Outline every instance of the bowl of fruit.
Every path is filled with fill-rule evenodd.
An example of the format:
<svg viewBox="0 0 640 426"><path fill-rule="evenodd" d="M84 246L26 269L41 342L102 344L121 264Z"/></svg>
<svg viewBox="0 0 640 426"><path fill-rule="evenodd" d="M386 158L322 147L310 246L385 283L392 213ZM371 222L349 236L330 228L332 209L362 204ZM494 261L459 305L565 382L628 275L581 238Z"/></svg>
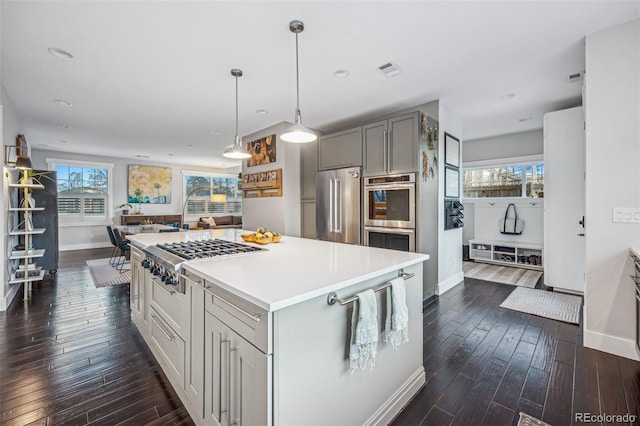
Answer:
<svg viewBox="0 0 640 426"><path fill-rule="evenodd" d="M254 242L260 244L276 243L280 241L282 235L271 231L263 227L259 227L255 233L240 234L244 241L249 242Z"/></svg>

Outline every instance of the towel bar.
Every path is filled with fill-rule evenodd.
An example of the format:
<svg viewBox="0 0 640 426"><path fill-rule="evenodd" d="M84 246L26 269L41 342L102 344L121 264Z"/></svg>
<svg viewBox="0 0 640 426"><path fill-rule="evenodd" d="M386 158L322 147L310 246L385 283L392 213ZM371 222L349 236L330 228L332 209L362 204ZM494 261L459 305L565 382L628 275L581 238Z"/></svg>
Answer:
<svg viewBox="0 0 640 426"><path fill-rule="evenodd" d="M332 292L328 294L327 301L328 305L333 305L337 302L342 306L346 305L358 299L358 295L355 295L343 300L338 297L336 292ZM402 268L398 272L398 276L406 280L415 276L415 273L405 273ZM387 288L391 285L388 281L387 283L379 287L373 289L374 292L378 292Z"/></svg>

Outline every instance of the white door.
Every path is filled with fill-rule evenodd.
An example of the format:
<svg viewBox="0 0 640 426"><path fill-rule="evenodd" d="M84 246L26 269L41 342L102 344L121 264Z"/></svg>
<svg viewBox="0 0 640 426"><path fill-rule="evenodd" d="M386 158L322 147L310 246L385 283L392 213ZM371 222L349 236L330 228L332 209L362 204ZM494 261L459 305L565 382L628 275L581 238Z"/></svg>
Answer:
<svg viewBox="0 0 640 426"><path fill-rule="evenodd" d="M555 289L584 293L585 254L584 218L585 206L585 145L584 114L582 106L545 114L544 119L544 251L544 284Z"/></svg>

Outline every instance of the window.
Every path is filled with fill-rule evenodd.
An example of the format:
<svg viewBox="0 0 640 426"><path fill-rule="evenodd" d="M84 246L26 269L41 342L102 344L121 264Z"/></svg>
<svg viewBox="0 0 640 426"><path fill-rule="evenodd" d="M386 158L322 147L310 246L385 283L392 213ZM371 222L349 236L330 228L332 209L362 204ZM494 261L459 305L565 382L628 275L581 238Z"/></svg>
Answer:
<svg viewBox="0 0 640 426"><path fill-rule="evenodd" d="M216 175L193 172L185 172L184 177L184 198L186 201L185 209L185 215L199 216L218 216L230 214L236 214L238 215L242 213L242 192L239 186L240 178L230 175Z"/></svg>
<svg viewBox="0 0 640 426"><path fill-rule="evenodd" d="M105 222L110 218L111 204L111 188L113 164L103 163L80 162L71 160L53 159L46 159L50 169L57 172L58 212L61 225Z"/></svg>
<svg viewBox="0 0 640 426"><path fill-rule="evenodd" d="M464 171L464 198L509 197L543 197L544 170L544 164L540 163L534 164L509 165L486 168L480 168L468 169Z"/></svg>

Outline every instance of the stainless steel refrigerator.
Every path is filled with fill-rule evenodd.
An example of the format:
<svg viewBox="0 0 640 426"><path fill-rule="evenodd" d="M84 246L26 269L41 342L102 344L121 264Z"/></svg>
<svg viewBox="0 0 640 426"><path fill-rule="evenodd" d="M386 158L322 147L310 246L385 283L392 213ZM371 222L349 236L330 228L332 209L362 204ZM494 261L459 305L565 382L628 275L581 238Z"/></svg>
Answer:
<svg viewBox="0 0 640 426"><path fill-rule="evenodd" d="M361 169L357 167L348 168L318 172L316 176L316 211L317 237L322 240L355 244L361 244Z"/></svg>

